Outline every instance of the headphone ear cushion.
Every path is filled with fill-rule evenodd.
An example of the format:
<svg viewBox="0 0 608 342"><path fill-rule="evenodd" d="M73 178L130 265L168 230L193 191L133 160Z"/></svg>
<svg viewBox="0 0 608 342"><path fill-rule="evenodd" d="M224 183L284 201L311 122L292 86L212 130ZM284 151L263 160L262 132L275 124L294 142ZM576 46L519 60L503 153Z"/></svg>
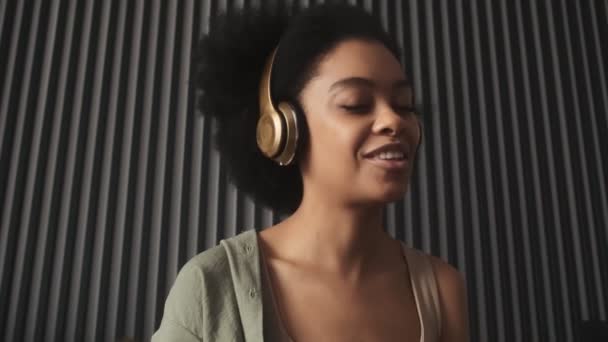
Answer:
<svg viewBox="0 0 608 342"><path fill-rule="evenodd" d="M278 114L281 118L284 125L280 133L284 143L279 154L275 159L278 162L282 165L289 165L294 161L298 144L300 133L297 110L290 102L281 102L278 106Z"/></svg>

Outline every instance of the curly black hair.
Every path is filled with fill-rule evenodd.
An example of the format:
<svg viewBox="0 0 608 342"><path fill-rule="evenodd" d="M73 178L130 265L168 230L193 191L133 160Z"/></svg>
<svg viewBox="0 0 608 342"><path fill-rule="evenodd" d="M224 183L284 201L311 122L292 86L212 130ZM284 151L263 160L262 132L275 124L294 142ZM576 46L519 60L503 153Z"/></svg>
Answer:
<svg viewBox="0 0 608 342"><path fill-rule="evenodd" d="M378 19L359 7L343 4L330 3L307 8L294 15L289 15L286 11L242 10L225 12L214 18L209 33L201 39L193 65L194 79L197 88L201 90L198 106L202 114L214 117L218 124L215 143L227 165L229 176L239 189L251 195L254 199L282 214L292 213L299 206L303 193L301 176L297 163L298 158L307 144L307 129L298 97L305 84L314 76L316 67L321 58L340 42L352 38L381 42L399 59L400 51L392 38L383 28ZM298 113L301 132L296 152L296 163L288 166L281 166L264 156L258 148L256 141L256 127L259 116L258 88L265 62L272 51L279 45L272 70L271 89L273 103L288 101L295 107Z"/></svg>

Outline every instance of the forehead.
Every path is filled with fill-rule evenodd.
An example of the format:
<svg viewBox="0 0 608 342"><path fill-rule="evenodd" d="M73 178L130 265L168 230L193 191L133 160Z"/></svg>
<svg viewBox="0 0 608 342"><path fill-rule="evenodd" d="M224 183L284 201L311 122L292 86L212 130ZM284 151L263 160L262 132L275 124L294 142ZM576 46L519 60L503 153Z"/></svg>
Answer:
<svg viewBox="0 0 608 342"><path fill-rule="evenodd" d="M355 39L351 39L340 43L326 55L321 60L318 65L315 80L318 86L325 86L327 90L337 81L347 79L357 78L371 80L370 84L389 87L395 84L396 82L407 83L407 78L401 65L392 53L382 44L378 42ZM365 86L360 82L350 82L345 84L355 86L360 85Z"/></svg>

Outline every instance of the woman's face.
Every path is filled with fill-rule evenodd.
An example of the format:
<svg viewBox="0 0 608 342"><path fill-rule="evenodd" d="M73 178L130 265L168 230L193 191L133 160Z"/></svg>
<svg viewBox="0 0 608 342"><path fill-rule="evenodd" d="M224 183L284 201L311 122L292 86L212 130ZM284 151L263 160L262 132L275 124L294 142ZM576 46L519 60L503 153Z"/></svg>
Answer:
<svg viewBox="0 0 608 342"><path fill-rule="evenodd" d="M402 198L406 192L413 167L412 163L420 135L419 120L413 111L414 101L412 89L399 62L383 44L377 42L351 39L340 43L323 58L317 67L315 75L302 90L299 100L304 111L309 129L309 144L301 165L305 191L309 191L308 187L323 192L325 196L350 204L386 203ZM385 153L372 153L377 149L392 143Z"/></svg>

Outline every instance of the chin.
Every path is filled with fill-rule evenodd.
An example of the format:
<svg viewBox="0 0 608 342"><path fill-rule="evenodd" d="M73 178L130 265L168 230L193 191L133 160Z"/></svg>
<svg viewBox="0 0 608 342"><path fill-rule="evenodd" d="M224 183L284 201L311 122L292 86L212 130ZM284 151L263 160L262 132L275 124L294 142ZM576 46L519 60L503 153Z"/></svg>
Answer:
<svg viewBox="0 0 608 342"><path fill-rule="evenodd" d="M409 188L409 183L406 178L400 181L378 182L371 182L360 188L360 190L355 193L351 193L352 198L357 198L357 202L377 205L380 204L386 204L404 199Z"/></svg>
<svg viewBox="0 0 608 342"><path fill-rule="evenodd" d="M405 191L401 192L398 192L387 194L384 196L383 200L385 203L389 203L397 201L402 199L405 197L406 193Z"/></svg>
<svg viewBox="0 0 608 342"><path fill-rule="evenodd" d="M374 195L378 202L388 203L393 202L400 200L404 198L407 192L408 188L407 184L399 186L386 187L382 192Z"/></svg>

